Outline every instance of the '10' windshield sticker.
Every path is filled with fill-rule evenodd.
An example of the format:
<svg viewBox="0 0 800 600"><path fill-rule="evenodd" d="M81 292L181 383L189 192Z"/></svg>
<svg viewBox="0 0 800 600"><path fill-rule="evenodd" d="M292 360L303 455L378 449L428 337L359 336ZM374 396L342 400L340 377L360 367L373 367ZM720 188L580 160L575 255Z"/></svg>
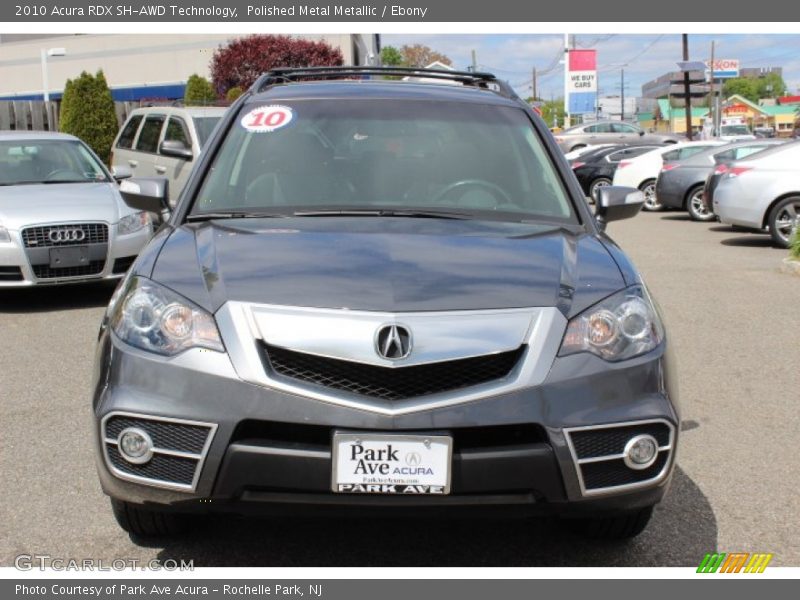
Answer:
<svg viewBox="0 0 800 600"><path fill-rule="evenodd" d="M241 126L247 130L253 132L272 132L289 124L293 119L294 115L292 109L286 106L276 105L256 107L243 116L240 122Z"/></svg>

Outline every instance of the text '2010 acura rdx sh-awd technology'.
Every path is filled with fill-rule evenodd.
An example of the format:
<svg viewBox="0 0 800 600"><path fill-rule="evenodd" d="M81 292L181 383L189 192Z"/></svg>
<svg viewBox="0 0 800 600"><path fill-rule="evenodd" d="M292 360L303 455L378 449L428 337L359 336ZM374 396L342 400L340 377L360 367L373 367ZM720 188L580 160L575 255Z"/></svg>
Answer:
<svg viewBox="0 0 800 600"><path fill-rule="evenodd" d="M606 222L636 215L644 198L639 190L609 186L598 191L596 217L543 122L506 86L489 74L361 68L267 72L224 116L169 219L144 250L113 297L100 331L93 394L99 474L120 525L132 533L152 535L176 531L191 513L264 511L276 505L366 507L383 511L513 506L558 515L589 534L620 538L640 533L666 490L674 467L679 420L674 372L661 319L643 281L625 254L603 232ZM157 212L167 205L163 180L135 178L121 184L124 197L132 207ZM425 82L383 80L384 75L425 77Z"/></svg>

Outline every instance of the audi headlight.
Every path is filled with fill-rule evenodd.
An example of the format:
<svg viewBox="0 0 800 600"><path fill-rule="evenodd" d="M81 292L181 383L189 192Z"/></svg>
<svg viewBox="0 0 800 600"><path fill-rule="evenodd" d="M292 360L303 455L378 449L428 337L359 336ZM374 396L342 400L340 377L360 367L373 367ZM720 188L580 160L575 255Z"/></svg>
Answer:
<svg viewBox="0 0 800 600"><path fill-rule="evenodd" d="M184 298L146 278L134 276L129 281L116 300L112 300L110 326L120 339L137 348L163 355L172 356L190 348L204 348L224 353L224 348L213 316Z"/></svg>
<svg viewBox="0 0 800 600"><path fill-rule="evenodd" d="M151 223L151 219L149 213L145 212L137 212L124 217L117 223L117 231L119 235L125 235L137 232L146 227L149 227Z"/></svg>
<svg viewBox="0 0 800 600"><path fill-rule="evenodd" d="M565 356L580 352L591 352L608 361L618 361L632 358L650 351L657 347L664 337L664 330L657 313L645 289L638 285L626 289L593 306L570 320L558 356Z"/></svg>

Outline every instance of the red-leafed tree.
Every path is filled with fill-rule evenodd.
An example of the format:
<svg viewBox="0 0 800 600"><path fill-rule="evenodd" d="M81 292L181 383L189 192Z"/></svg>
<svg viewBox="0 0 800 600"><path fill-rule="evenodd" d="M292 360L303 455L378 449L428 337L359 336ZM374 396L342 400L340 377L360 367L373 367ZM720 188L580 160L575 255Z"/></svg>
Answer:
<svg viewBox="0 0 800 600"><path fill-rule="evenodd" d="M344 64L341 51L324 42L307 40L277 35L253 35L234 40L216 50L212 58L211 71L214 88L220 97L224 97L231 88L238 87L245 90L264 72L273 68L284 67L337 66Z"/></svg>

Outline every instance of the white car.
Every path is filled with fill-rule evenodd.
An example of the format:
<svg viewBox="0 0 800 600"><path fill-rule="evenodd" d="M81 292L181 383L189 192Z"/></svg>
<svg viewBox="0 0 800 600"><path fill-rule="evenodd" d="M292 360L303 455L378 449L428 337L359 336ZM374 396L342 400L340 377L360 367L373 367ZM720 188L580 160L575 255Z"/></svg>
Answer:
<svg viewBox="0 0 800 600"><path fill-rule="evenodd" d="M682 160L710 147L722 145L726 142L714 140L702 140L704 141L683 142L656 149L629 160L624 160L619 163L613 179L613 185L620 186L634 187L639 189L645 194L645 203L643 209L651 211L658 211L664 208L657 200L655 191L656 180L664 162Z"/></svg>
<svg viewBox="0 0 800 600"><path fill-rule="evenodd" d="M0 132L0 288L59 284L118 279L123 277L153 232L149 213L131 209L122 200L117 182L93 152L78 137L48 132L15 132Z"/></svg>
<svg viewBox="0 0 800 600"><path fill-rule="evenodd" d="M800 141L761 151L750 159L733 162L722 175L713 195L713 210L722 223L756 229L768 228L773 241L780 247L788 247L792 230L800 225Z"/></svg>

